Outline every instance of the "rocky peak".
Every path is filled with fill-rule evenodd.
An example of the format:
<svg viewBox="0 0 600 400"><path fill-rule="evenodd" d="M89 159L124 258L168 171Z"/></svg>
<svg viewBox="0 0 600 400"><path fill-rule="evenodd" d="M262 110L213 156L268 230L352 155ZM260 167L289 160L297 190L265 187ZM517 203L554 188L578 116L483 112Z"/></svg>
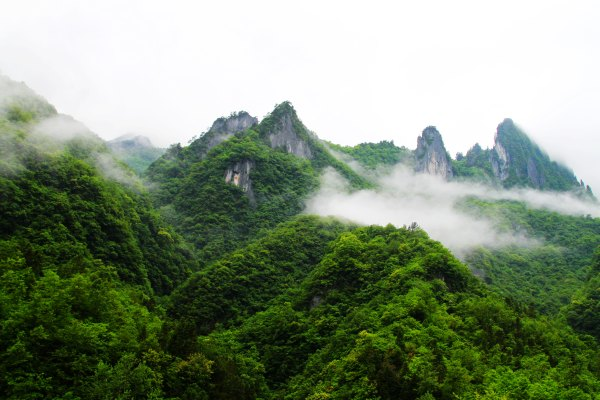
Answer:
<svg viewBox="0 0 600 400"><path fill-rule="evenodd" d="M308 131L299 120L293 107L290 102L284 102L276 107L274 111L261 124L265 127L266 137L271 147L275 149L282 149L287 152L303 158L311 159L313 156L311 149L308 143L309 137Z"/></svg>
<svg viewBox="0 0 600 400"><path fill-rule="evenodd" d="M216 119L208 132L212 133L216 133L229 135L233 135L238 132L243 131L257 124L258 122L257 118L253 117L245 111L241 111L236 113L232 113L228 118L223 117Z"/></svg>
<svg viewBox="0 0 600 400"><path fill-rule="evenodd" d="M233 113L228 117L221 117L214 121L210 129L190 145L193 154L195 154L200 160L204 158L212 148L228 139L237 133L255 126L258 122L257 118L253 117L245 111L241 111L239 112Z"/></svg>
<svg viewBox="0 0 600 400"><path fill-rule="evenodd" d="M154 148L149 138L145 136L139 135L130 134L126 134L109 141L107 143L109 147L119 149L148 148Z"/></svg>
<svg viewBox="0 0 600 400"><path fill-rule="evenodd" d="M446 151L441 135L434 126L428 126L417 140L417 148L415 152L415 172L423 172L434 175L438 175L446 179L452 178L453 174L451 160Z"/></svg>
<svg viewBox="0 0 600 400"><path fill-rule="evenodd" d="M491 158L492 167L494 174L500 181L504 181L509 177L510 159L506 146L508 140L509 142L508 132L515 130L514 122L510 119L505 119L498 127L494 139L494 145Z"/></svg>
<svg viewBox="0 0 600 400"><path fill-rule="evenodd" d="M495 137L495 144L490 155L490 159L494 175L507 187L516 186L529 186L538 189L563 190L570 190L580 185L571 170L553 161L521 130L515 124L511 119L506 119L498 125Z"/></svg>

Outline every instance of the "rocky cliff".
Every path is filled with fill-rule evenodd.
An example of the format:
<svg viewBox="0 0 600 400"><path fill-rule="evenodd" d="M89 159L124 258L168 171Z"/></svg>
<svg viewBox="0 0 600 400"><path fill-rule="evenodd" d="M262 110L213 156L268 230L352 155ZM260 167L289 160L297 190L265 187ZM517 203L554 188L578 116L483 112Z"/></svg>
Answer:
<svg viewBox="0 0 600 400"><path fill-rule="evenodd" d="M199 138L190 144L190 151L199 160L204 159L211 149L239 132L244 131L254 126L258 123L258 119L243 111L233 113L228 117L222 117L215 120L210 129Z"/></svg>
<svg viewBox="0 0 600 400"><path fill-rule="evenodd" d="M520 186L529 186L538 189L563 190L570 190L579 186L577 179L569 169L553 161L522 131L517 127L511 119L506 119L498 125L495 137L495 143L490 155L490 160L494 175L505 187Z"/></svg>
<svg viewBox="0 0 600 400"><path fill-rule="evenodd" d="M224 178L226 183L232 184L241 188L247 195L249 199L251 204L255 205L255 199L252 187L252 182L250 178L250 172L254 166L254 162L250 160L246 160L237 162L229 167L225 172Z"/></svg>
<svg viewBox="0 0 600 400"><path fill-rule="evenodd" d="M446 150L441 135L434 126L428 126L417 140L417 148L415 151L415 164L414 168L416 172L423 172L434 175L440 176L447 180L453 178L453 173L451 160Z"/></svg>
<svg viewBox="0 0 600 400"><path fill-rule="evenodd" d="M309 159L313 159L313 153L309 144L310 138L307 130L299 120L293 107L289 102L284 102L277 106L270 116L261 122L263 135L272 149L282 149L287 152L303 158Z"/></svg>

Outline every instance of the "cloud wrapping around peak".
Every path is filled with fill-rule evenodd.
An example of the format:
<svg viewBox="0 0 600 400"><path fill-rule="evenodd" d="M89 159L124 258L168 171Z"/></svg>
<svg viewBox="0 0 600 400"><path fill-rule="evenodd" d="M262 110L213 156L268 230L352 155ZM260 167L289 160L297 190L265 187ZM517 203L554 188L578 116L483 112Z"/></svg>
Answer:
<svg viewBox="0 0 600 400"><path fill-rule="evenodd" d="M323 174L321 189L307 201L306 213L328 216L332 215L365 225L385 225L389 223L398 226L408 225L415 222L427 232L432 238L441 242L460 257L479 246L498 248L513 244L525 246L535 245L536 241L526 237L521 233L508 233L498 230L496 222L488 218L478 218L456 208L459 202L469 196L473 196L486 200L508 200L523 201L531 208L542 208L570 215L585 215L600 216L600 206L594 203L583 201L567 193L542 192L529 189L507 190L495 189L485 185L462 182L447 182L436 176L424 174L416 174L404 166L398 164L390 173L378 178L379 189L350 192L343 178L333 170L328 170Z"/></svg>

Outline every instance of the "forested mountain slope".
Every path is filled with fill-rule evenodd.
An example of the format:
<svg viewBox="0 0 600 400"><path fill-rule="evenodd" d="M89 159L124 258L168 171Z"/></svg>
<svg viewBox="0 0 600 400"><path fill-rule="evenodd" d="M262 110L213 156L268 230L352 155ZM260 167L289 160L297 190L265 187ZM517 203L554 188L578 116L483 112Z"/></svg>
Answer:
<svg viewBox="0 0 600 400"><path fill-rule="evenodd" d="M457 205L475 216L494 217L500 229L523 233L541 242L541 246L480 249L466 260L484 279L477 279L468 267L419 227L363 226L328 218L300 214L308 197L320 186L323 172L334 170L349 183L344 191L377 191L377 180L366 179L334 156L329 148L360 160L371 179L381 163L391 167L398 162L417 166L413 153L390 142L347 148L324 144L303 126L290 103L283 103L260 122L243 111L217 120L210 130L186 147L173 146L147 170L151 195L132 171L116 160L106 144L74 119L58 114L53 106L21 84L0 81L0 397L12 399L257 399L394 399L597 399L600 392L600 352L596 325L598 313L598 219L530 209L524 202L469 198ZM422 161L442 150L441 138L430 129L421 139Z"/></svg>
<svg viewBox="0 0 600 400"><path fill-rule="evenodd" d="M107 398L103 384L113 385L119 390L108 397L150 396L143 383L156 379L142 361L144 352L160 350L157 340L162 320L152 310L159 300L158 296L168 294L197 267L197 263L178 236L161 218L153 208L141 185L133 179L133 174L116 162L102 141L74 120L56 113L52 106L23 86L17 85L12 97L3 99L0 115L0 357L0 390L3 398Z"/></svg>
<svg viewBox="0 0 600 400"><path fill-rule="evenodd" d="M11 243L25 259L27 265L39 271L45 267L56 268L64 262L77 260L81 265L71 265L76 270L95 260L114 266L122 279L160 293L169 293L191 270L194 263L175 235L153 209L140 184L113 160L103 142L89 131L71 132L72 136L59 141L45 126L60 116L50 115L50 120L23 106L11 105L8 110L13 110L0 121L0 132L2 139L2 158L0 162L0 174L2 219L0 223L2 239ZM14 118L14 110L29 117L18 119Z"/></svg>
<svg viewBox="0 0 600 400"><path fill-rule="evenodd" d="M391 227L348 227L340 233L340 224L304 216L281 226L259 240L197 273L173 295L169 313L174 319L174 336L170 338L172 350L181 354L202 352L214 361L215 378L226 382L213 381L211 398L343 398L472 399L589 398L600 390L597 344L588 337L579 337L565 323L530 314L517 303L509 303L493 294L444 248L420 230ZM233 358L223 357L223 351L237 354ZM189 340L198 333L202 334L196 342Z"/></svg>
<svg viewBox="0 0 600 400"><path fill-rule="evenodd" d="M319 174L327 167L334 168L348 180L353 187L362 188L371 186L369 182L332 156L320 141L304 127L290 103L285 102L279 105L258 124L243 112L233 114L227 119L218 119L209 131L186 147L172 146L164 156L151 165L146 174L156 188L153 193L154 199L171 221L196 248L202 260L213 260L225 253L239 247L263 230L271 228L297 214L303 210L305 199L319 186Z"/></svg>
<svg viewBox="0 0 600 400"><path fill-rule="evenodd" d="M493 249L479 248L469 254L465 259L466 263L480 273L488 284L504 296L509 296L522 303L533 306L538 312L554 314L562 307L570 303L572 295L585 283L594 254L600 243L600 219L587 216L572 216L542 209L532 209L522 202L512 201L498 201L494 202L470 199L462 205L469 212L479 216L486 216L496 219L500 227L506 231L518 232L526 238L533 239L533 243L516 244Z"/></svg>

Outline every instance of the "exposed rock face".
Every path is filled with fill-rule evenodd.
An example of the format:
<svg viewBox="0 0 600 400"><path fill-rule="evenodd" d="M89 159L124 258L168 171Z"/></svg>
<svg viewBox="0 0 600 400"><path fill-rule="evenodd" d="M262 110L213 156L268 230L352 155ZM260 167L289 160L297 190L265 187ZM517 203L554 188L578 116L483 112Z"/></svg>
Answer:
<svg viewBox="0 0 600 400"><path fill-rule="evenodd" d="M539 188L544 187L545 181L544 176L539 173L535 163L533 159L529 158L527 161L527 175L530 181L534 187Z"/></svg>
<svg viewBox="0 0 600 400"><path fill-rule="evenodd" d="M206 156L211 149L231 137L237 133L253 127L258 123L258 119L243 111L231 114L228 118L222 117L217 119L206 133L197 140L197 144L193 147L197 147L197 155L201 160Z"/></svg>
<svg viewBox="0 0 600 400"><path fill-rule="evenodd" d="M519 186L529 186L537 189L568 190L579 187L579 183L571 171L565 167L553 161L520 129L516 126L512 120L508 118L498 125L495 137L495 144L490 155L490 160L495 177L506 187Z"/></svg>
<svg viewBox="0 0 600 400"><path fill-rule="evenodd" d="M225 182L240 187L247 195L251 203L251 204L255 204L255 199L252 187L252 182L250 178L250 172L254 166L254 162L250 160L245 160L236 163L228 168L225 172Z"/></svg>
<svg viewBox="0 0 600 400"><path fill-rule="evenodd" d="M271 147L275 149L278 148L282 148L289 153L291 153L299 157L310 159L312 158L312 153L308 143L300 138L294 129L291 113L286 113L281 117L276 125L275 129L268 133L268 137Z"/></svg>
<svg viewBox="0 0 600 400"><path fill-rule="evenodd" d="M508 154L506 150L502 144L498 139L498 134L496 133L495 139L495 143L491 157L492 169L495 175L500 181L504 181L508 178L509 174L510 160Z"/></svg>
<svg viewBox="0 0 600 400"><path fill-rule="evenodd" d="M257 124L258 122L257 118L253 117L245 111L241 111L233 114L226 118L223 117L216 120L215 121L209 130L209 132L230 135L232 135L238 132L243 131Z"/></svg>
<svg viewBox="0 0 600 400"><path fill-rule="evenodd" d="M424 130L422 134L418 139L417 144L417 148L415 152L415 172L423 172L434 175L440 176L447 180L453 177L453 173L451 160L447 153L443 143L442 137L435 127L429 126Z"/></svg>

